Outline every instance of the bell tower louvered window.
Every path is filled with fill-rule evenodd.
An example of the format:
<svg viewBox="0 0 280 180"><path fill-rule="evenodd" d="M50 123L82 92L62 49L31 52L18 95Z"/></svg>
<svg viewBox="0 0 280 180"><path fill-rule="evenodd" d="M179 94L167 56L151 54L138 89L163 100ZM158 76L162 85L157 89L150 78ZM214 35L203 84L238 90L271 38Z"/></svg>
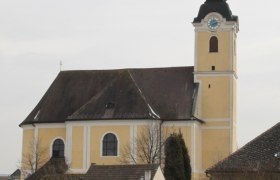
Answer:
<svg viewBox="0 0 280 180"><path fill-rule="evenodd" d="M209 52L218 52L218 38L216 36L212 36L210 39L209 44Z"/></svg>

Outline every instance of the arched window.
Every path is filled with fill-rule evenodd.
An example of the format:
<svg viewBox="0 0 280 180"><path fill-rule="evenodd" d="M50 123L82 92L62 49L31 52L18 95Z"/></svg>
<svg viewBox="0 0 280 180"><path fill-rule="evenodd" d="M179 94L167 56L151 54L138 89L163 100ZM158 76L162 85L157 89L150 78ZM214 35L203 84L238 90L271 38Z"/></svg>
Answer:
<svg viewBox="0 0 280 180"><path fill-rule="evenodd" d="M118 143L117 139L115 135L111 133L109 133L105 135L102 142L102 155L105 156L117 156Z"/></svg>
<svg viewBox="0 0 280 180"><path fill-rule="evenodd" d="M64 142L60 139L56 139L53 144L52 149L52 157L55 158L63 158L64 156Z"/></svg>
<svg viewBox="0 0 280 180"><path fill-rule="evenodd" d="M216 36L212 36L210 39L209 44L209 52L218 52L218 38Z"/></svg>

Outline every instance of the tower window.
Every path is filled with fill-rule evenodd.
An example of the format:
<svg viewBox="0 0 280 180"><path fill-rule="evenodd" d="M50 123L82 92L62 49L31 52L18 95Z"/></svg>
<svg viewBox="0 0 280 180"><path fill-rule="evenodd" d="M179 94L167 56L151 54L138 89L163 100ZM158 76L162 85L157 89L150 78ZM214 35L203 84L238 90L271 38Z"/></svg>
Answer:
<svg viewBox="0 0 280 180"><path fill-rule="evenodd" d="M64 156L64 142L60 139L56 139L53 144L52 147L52 157L55 158L63 158Z"/></svg>
<svg viewBox="0 0 280 180"><path fill-rule="evenodd" d="M105 156L117 156L118 143L117 139L115 135L111 133L109 133L105 135L102 142L102 155Z"/></svg>
<svg viewBox="0 0 280 180"><path fill-rule="evenodd" d="M212 66L212 71L215 71L215 66Z"/></svg>
<svg viewBox="0 0 280 180"><path fill-rule="evenodd" d="M210 39L209 44L209 52L218 52L218 38L216 36L212 36Z"/></svg>

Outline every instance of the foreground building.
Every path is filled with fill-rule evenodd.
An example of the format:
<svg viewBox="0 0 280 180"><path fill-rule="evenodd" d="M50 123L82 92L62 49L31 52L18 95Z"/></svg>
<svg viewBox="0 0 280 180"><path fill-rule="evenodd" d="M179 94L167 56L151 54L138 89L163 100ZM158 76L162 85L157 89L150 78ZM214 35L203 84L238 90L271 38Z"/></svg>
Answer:
<svg viewBox="0 0 280 180"><path fill-rule="evenodd" d="M182 134L190 153L193 179L205 178L204 171L215 163L227 156L236 150L236 88L237 80L236 39L239 28L237 16L233 16L229 7L225 0L207 0L201 6L197 17L194 18L193 25L195 29L195 58L193 67L184 67L137 69L105 70L77 71L61 71L38 104L20 125L23 130L23 146L22 153L23 157L35 150L37 142L47 150L46 160L52 157L65 157L69 166L68 173L75 174L83 174L87 172L93 162L99 165L119 165L123 147L128 145L138 164L144 163L137 159L140 152L134 142L147 126L159 127L160 132L168 134L180 130ZM22 165L22 172L30 172L28 166Z"/></svg>
<svg viewBox="0 0 280 180"><path fill-rule="evenodd" d="M8 179L11 180L20 180L21 173L20 169L16 169L9 177Z"/></svg>
<svg viewBox="0 0 280 180"><path fill-rule="evenodd" d="M240 149L228 157L207 170L206 172L211 179L224 180L261 180L280 180L280 122L274 126L265 132L248 143Z"/></svg>
<svg viewBox="0 0 280 180"><path fill-rule="evenodd" d="M26 179L29 180L108 180L112 179L117 180L165 180L159 164L141 164L135 165L137 164L117 165L101 165L91 164L91 165L86 173L79 174L75 174L67 173L68 168L65 162L65 158L52 158L38 170Z"/></svg>

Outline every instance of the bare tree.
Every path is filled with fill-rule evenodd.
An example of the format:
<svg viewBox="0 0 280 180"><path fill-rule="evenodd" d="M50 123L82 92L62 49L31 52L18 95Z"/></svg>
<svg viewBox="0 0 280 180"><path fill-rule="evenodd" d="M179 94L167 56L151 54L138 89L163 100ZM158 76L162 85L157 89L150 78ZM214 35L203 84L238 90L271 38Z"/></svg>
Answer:
<svg viewBox="0 0 280 180"><path fill-rule="evenodd" d="M24 153L22 156L21 166L22 172L25 177L30 175L34 173L41 167L46 163L49 158L47 154L48 150L48 148L42 145L41 140L37 139L38 140L32 140L29 144L29 151Z"/></svg>
<svg viewBox="0 0 280 180"><path fill-rule="evenodd" d="M140 128L138 128L138 133L137 137L133 138L133 141L126 145L121 149L121 157L120 159L121 163L126 164L130 164L132 163L137 164L141 164L143 163L148 164L161 163L163 158L164 158L162 149L164 145L166 137L161 128L161 123L159 122L151 122L151 123L144 126Z"/></svg>

